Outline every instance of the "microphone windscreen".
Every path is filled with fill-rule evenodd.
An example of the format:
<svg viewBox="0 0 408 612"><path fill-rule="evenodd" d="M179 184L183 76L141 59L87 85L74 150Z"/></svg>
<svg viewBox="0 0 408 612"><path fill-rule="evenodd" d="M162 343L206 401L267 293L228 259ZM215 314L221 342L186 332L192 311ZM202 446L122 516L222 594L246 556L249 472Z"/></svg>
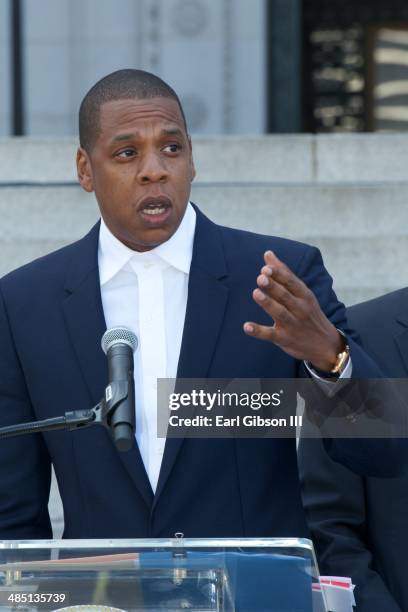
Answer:
<svg viewBox="0 0 408 612"><path fill-rule="evenodd" d="M120 326L116 326L118 327L113 327L106 331L103 336L101 341L101 345L105 355L111 347L117 344L126 344L130 346L133 352L137 349L138 344L138 340L136 335L130 329Z"/></svg>

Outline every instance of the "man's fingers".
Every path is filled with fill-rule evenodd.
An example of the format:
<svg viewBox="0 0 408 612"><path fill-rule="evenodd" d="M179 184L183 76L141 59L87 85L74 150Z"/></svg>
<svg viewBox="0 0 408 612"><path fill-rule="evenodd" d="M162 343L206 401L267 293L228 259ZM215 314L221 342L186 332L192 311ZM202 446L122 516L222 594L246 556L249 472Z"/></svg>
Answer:
<svg viewBox="0 0 408 612"><path fill-rule="evenodd" d="M296 297L303 298L307 295L309 291L305 284L282 262L276 256L271 250L264 253L265 266L271 269L271 275L274 280L285 287L290 293Z"/></svg>
<svg viewBox="0 0 408 612"><path fill-rule="evenodd" d="M262 267L261 272L263 274L266 276L271 277L272 275L272 267L268 265L266 265Z"/></svg>
<svg viewBox="0 0 408 612"><path fill-rule="evenodd" d="M300 307L300 300L287 290L284 286L277 282L271 277L263 273L257 277L257 281L258 287L270 298L278 302L293 313L296 313Z"/></svg>
<svg viewBox="0 0 408 612"><path fill-rule="evenodd" d="M283 304L276 300L268 296L265 292L260 289L255 289L253 292L253 297L256 303L263 308L266 313L276 322L287 325L291 324L293 321L293 317L289 310Z"/></svg>
<svg viewBox="0 0 408 612"><path fill-rule="evenodd" d="M275 342L276 336L276 331L273 326L269 326L261 325L251 322L246 322L243 327L244 331L249 335L258 339L267 341L271 342Z"/></svg>

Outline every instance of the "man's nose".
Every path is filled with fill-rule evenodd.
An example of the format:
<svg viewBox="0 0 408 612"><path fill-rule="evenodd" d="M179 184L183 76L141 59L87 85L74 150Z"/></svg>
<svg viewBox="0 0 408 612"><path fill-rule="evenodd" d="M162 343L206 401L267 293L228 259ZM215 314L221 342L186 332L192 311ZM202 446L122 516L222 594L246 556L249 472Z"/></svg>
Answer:
<svg viewBox="0 0 408 612"><path fill-rule="evenodd" d="M138 179L140 183L159 182L163 182L167 180L168 176L168 172L163 161L157 153L152 152L144 155L141 161L138 171Z"/></svg>

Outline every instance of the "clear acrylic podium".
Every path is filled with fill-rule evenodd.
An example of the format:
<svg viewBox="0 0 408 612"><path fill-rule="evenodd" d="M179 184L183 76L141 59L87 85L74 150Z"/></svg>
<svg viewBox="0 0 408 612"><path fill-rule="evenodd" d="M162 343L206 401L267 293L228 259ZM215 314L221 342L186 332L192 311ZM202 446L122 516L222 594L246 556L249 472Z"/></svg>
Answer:
<svg viewBox="0 0 408 612"><path fill-rule="evenodd" d="M175 538L150 540L64 540L42 541L0 541L0 610L44 610L53 611L60 610L148 612L191 610L201 612L313 612L312 584L319 579L312 543L304 539L193 539Z"/></svg>

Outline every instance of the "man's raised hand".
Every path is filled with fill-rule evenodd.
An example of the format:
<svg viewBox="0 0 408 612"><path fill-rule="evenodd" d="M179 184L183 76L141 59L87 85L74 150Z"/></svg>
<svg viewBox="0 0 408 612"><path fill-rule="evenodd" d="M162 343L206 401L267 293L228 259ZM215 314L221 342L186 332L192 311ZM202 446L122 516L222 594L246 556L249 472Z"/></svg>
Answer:
<svg viewBox="0 0 408 612"><path fill-rule="evenodd" d="M249 335L262 340L273 342L292 357L310 362L317 369L330 372L336 364L338 354L344 350L345 342L343 337L329 320L323 312L314 294L287 266L276 257L272 251L267 251L264 255L265 265L257 279L258 288L253 291L253 299L273 320L269 326L248 322L244 323L244 331Z"/></svg>

